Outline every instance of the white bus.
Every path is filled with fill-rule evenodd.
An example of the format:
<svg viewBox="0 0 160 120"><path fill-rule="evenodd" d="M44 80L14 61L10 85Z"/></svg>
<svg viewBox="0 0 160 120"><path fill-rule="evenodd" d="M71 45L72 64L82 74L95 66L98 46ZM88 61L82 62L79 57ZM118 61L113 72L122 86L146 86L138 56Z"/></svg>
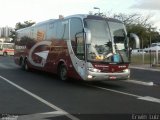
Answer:
<svg viewBox="0 0 160 120"><path fill-rule="evenodd" d="M0 43L0 55L6 56L9 55L14 55L14 43L7 43L4 42Z"/></svg>
<svg viewBox="0 0 160 120"><path fill-rule="evenodd" d="M21 29L17 31L17 38L15 42L15 52L14 59L16 63L26 70L32 69L36 69L57 74L58 74L61 80L66 80L71 77L78 80L86 80L90 81L99 80L122 80L129 79L130 74L129 65L129 54L128 47L129 49L127 34L124 24L120 21L115 19L109 18L104 18L100 16L86 15L72 15L74 16L69 16L62 19L55 19L46 21L39 23L27 28ZM139 41L138 37L134 34L129 37L133 36L137 42L137 46L139 46Z"/></svg>

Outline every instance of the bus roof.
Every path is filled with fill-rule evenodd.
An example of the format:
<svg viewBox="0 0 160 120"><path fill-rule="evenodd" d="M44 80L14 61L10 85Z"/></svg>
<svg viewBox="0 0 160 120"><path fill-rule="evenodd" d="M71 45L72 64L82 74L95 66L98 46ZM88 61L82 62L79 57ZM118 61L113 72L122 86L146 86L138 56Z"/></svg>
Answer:
<svg viewBox="0 0 160 120"><path fill-rule="evenodd" d="M103 20L101 19L114 22L122 23L122 21L112 18L105 18L101 16L95 15L81 14L74 14L76 15L71 15L63 18L63 19L67 19L71 18L76 17L83 19L85 18L94 19ZM41 25L46 24L50 22L53 22L57 20L61 20L59 19L48 19L50 20L43 21L32 25L32 26L24 28L18 30L16 31L27 30L27 28L29 28Z"/></svg>

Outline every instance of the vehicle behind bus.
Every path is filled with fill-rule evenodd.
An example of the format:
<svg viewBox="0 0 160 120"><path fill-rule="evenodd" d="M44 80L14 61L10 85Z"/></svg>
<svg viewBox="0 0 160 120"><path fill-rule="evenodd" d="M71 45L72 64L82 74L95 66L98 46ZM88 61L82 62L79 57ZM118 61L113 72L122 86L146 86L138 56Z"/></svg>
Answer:
<svg viewBox="0 0 160 120"><path fill-rule="evenodd" d="M61 80L65 80L71 77L72 78L80 80L94 81L109 80L124 80L129 79L130 75L129 62L129 42L126 30L124 24L120 21L115 19L109 18L104 18L100 16L88 15L75 15L60 19L53 19L39 23L27 28L21 29L17 31L17 39L15 42L15 53L14 58L16 63L26 70L32 69L36 69L53 73L58 74ZM139 39L135 34L131 34L130 37L134 38L137 48L139 45Z"/></svg>
<svg viewBox="0 0 160 120"><path fill-rule="evenodd" d="M0 55L6 56L9 55L14 55L14 43L6 43L2 42L1 44L0 42Z"/></svg>

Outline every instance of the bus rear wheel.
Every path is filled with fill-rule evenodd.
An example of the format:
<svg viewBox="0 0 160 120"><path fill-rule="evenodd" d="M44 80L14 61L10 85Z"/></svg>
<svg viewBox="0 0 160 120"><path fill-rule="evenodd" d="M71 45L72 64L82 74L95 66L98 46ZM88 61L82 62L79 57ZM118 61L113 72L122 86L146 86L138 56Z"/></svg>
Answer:
<svg viewBox="0 0 160 120"><path fill-rule="evenodd" d="M19 62L20 65L22 70L29 71L29 66L28 65L27 58L23 60L23 58L21 58Z"/></svg>
<svg viewBox="0 0 160 120"><path fill-rule="evenodd" d="M28 67L27 59L26 58L24 62L24 66L23 66L25 71L29 71L29 65Z"/></svg>
<svg viewBox="0 0 160 120"><path fill-rule="evenodd" d="M67 69L65 65L63 64L62 63L59 67L59 72L58 70L59 77L61 80L66 81L68 79L67 74Z"/></svg>

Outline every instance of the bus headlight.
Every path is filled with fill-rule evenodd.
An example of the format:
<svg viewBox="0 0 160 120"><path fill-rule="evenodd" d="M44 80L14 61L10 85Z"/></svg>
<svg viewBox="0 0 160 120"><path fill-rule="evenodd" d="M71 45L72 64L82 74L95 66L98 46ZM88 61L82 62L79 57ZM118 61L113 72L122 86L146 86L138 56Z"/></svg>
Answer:
<svg viewBox="0 0 160 120"><path fill-rule="evenodd" d="M128 73L131 71L129 69L125 69L124 71L123 69L123 72Z"/></svg>
<svg viewBox="0 0 160 120"><path fill-rule="evenodd" d="M101 72L101 70L94 68L88 68L89 71L94 72Z"/></svg>
<svg viewBox="0 0 160 120"><path fill-rule="evenodd" d="M94 77L92 75L88 75L88 79L92 79Z"/></svg>

